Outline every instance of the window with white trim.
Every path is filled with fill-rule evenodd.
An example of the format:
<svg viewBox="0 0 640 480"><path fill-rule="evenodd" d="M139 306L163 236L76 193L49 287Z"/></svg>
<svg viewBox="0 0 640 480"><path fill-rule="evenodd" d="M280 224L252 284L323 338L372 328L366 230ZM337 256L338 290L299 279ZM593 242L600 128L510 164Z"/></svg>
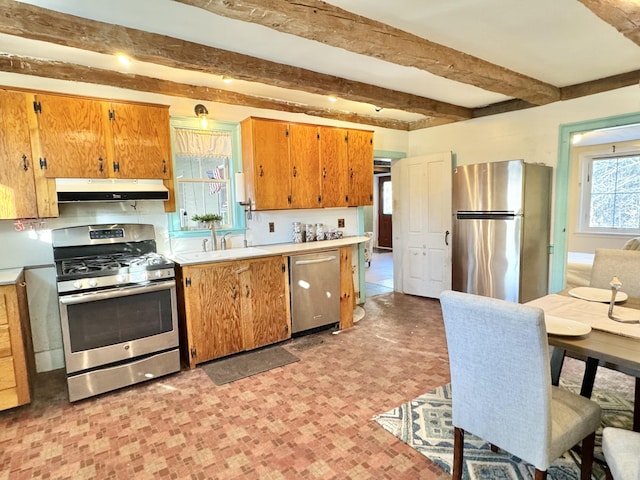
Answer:
<svg viewBox="0 0 640 480"><path fill-rule="evenodd" d="M190 219L195 215L216 214L222 216L220 227L227 228L233 225L233 210L231 202L232 154L232 137L230 132L201 130L175 127L174 132L174 167L176 182L176 192L177 206L181 216L179 225L183 228L197 228L198 223Z"/></svg>
<svg viewBox="0 0 640 480"><path fill-rule="evenodd" d="M588 156L583 158L583 174L581 208L581 222L580 231L587 233L605 233L636 234L640 233L640 152L627 153L623 154Z"/></svg>

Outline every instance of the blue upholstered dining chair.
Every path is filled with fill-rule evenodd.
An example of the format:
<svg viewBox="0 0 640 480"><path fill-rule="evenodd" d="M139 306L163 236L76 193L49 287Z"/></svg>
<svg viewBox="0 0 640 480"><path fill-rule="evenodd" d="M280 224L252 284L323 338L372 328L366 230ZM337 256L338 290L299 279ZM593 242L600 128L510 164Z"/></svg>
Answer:
<svg viewBox="0 0 640 480"><path fill-rule="evenodd" d="M563 389L551 385L549 351L543 311L535 307L460 292L446 291L440 297L449 353L452 391L452 407L454 434L453 479L462 479L464 433L468 432L490 443L492 450L500 448L535 467L535 480L545 479L548 467L566 451L582 441L582 457L581 480L587 480L591 478L595 432L600 424L600 407L595 402Z"/></svg>
<svg viewBox="0 0 640 480"><path fill-rule="evenodd" d="M640 480L640 433L613 427L607 427L603 429L602 438L602 448L609 470L606 477L616 480Z"/></svg>

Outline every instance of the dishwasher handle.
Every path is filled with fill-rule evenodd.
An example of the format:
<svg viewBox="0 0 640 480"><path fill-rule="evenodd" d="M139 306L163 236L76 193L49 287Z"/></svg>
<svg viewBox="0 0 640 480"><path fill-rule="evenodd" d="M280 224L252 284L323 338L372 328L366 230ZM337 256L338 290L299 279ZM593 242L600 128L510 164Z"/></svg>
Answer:
<svg viewBox="0 0 640 480"><path fill-rule="evenodd" d="M295 265L302 265L315 264L328 262L336 260L338 258L335 256L325 256L327 257L316 258L318 259L302 260L296 260L294 261Z"/></svg>

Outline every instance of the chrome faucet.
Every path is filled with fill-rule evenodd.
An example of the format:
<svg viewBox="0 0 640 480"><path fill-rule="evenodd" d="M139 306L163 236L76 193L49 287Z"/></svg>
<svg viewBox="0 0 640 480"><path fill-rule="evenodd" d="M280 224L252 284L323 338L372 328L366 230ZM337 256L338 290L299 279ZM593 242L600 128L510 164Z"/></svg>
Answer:
<svg viewBox="0 0 640 480"><path fill-rule="evenodd" d="M227 244L226 238L232 233L230 232L226 232L228 233L224 234L221 240L221 250L226 250Z"/></svg>
<svg viewBox="0 0 640 480"><path fill-rule="evenodd" d="M204 238L202 241L202 250L203 252L207 252L207 244L209 240L208 238Z"/></svg>

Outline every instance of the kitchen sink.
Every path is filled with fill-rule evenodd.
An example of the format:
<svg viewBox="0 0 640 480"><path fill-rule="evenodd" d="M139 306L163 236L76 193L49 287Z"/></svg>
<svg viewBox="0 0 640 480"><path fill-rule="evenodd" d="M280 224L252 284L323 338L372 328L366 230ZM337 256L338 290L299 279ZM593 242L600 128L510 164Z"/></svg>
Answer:
<svg viewBox="0 0 640 480"><path fill-rule="evenodd" d="M180 263L202 262L213 261L230 260L267 255L271 253L269 250L262 249L255 247L248 247L242 248L202 252L190 252L177 254L173 256L176 261Z"/></svg>

